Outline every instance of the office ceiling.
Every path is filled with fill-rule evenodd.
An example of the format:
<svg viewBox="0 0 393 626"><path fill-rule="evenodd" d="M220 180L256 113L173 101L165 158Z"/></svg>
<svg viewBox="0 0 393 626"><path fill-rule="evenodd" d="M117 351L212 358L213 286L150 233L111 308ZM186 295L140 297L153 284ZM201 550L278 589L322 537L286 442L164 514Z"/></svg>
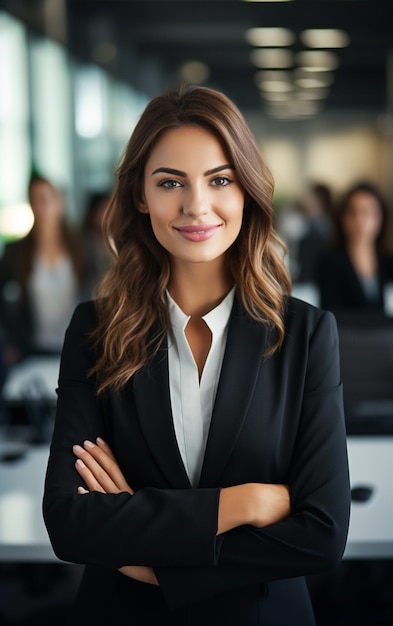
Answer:
<svg viewBox="0 0 393 626"><path fill-rule="evenodd" d="M266 2L230 0L9 0L1 3L14 12L22 13L36 26L44 28L48 34L63 37L74 54L85 61L94 60L121 78L146 90L151 96L182 81L181 69L184 63L196 61L203 64L195 69L208 69L205 84L222 90L235 100L242 110L256 112L279 111L282 105L270 98L285 98L265 91L262 97L255 78L257 70L249 58L254 47L246 39L246 29L258 27L282 27L291 30L295 38L286 49L290 65L287 71L293 84L297 69L304 61L297 53L308 50L300 35L306 29L340 29L348 35L348 46L327 50L336 56L337 67L323 74L330 77L330 85L324 89L323 97L318 99L320 111L338 111L367 110L378 113L386 111L390 94L390 108L393 104L393 3L374 0L301 0ZM289 95L290 100L306 101L309 95L297 87ZM389 52L390 56L390 88L387 81ZM65 15L67 20L61 29L55 20L64 20Z"/></svg>

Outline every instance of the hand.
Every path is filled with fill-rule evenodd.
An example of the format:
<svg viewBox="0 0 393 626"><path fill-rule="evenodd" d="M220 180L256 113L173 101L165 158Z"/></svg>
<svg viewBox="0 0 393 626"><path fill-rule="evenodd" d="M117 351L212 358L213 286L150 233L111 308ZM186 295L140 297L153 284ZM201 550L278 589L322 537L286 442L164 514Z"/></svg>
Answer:
<svg viewBox="0 0 393 626"><path fill-rule="evenodd" d="M78 487L78 494L87 494L90 490L105 493L114 493L127 492L134 495L132 488L128 485L110 448L101 438L97 438L96 444L86 440L83 448L78 445L73 447L74 454L78 457L75 466L79 474L83 479L88 488ZM118 569L121 573L129 577L144 583L158 585L158 581L152 568L147 566L125 566Z"/></svg>
<svg viewBox="0 0 393 626"><path fill-rule="evenodd" d="M147 566L125 566L118 569L123 574L138 581L143 582L148 584L159 585L159 584L153 569Z"/></svg>
<svg viewBox="0 0 393 626"><path fill-rule="evenodd" d="M133 489L128 485L110 448L101 438L97 438L96 444L86 440L83 447L76 445L73 448L73 452L78 458L75 464L76 469L88 488L78 487L78 493L83 494L93 491L98 491L104 493L110 493L114 494L124 492L134 495Z"/></svg>
<svg viewBox="0 0 393 626"><path fill-rule="evenodd" d="M288 487L284 485L257 483L246 483L241 485L225 488L221 490L218 516L218 526L217 535L221 534L241 525L250 524L256 527L261 528L279 521L290 515L290 499Z"/></svg>
<svg viewBox="0 0 393 626"><path fill-rule="evenodd" d="M251 522L252 525L261 528L276 523L289 516L291 512L290 505L290 499L289 490L286 485L278 484L256 484L251 484L254 489L254 518Z"/></svg>

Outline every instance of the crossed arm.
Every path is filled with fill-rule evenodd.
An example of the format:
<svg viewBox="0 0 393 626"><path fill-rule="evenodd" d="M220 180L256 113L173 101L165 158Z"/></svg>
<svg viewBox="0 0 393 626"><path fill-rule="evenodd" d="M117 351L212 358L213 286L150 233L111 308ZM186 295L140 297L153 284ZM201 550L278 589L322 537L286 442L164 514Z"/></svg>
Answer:
<svg viewBox="0 0 393 626"><path fill-rule="evenodd" d="M217 536L239 526L247 524L260 528L279 521L290 515L290 500L288 487L284 485L251 483L247 483L230 487L223 488L220 493L217 528ZM82 446L76 445L72 449L76 457L75 467L87 487L79 486L78 493L83 496L91 491L114 494L124 492L134 495L134 490L128 485L111 449L101 438L97 438L96 443L86 440ZM158 581L152 568L147 566L138 566L126 565L118 570L125 575L142 582L158 585Z"/></svg>

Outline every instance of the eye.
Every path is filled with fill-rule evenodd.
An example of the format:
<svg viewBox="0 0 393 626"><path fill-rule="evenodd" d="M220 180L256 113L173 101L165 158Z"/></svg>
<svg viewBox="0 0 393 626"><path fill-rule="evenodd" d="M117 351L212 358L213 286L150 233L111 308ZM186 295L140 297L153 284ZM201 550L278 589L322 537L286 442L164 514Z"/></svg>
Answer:
<svg viewBox="0 0 393 626"><path fill-rule="evenodd" d="M166 189L174 189L182 186L180 182L176 180L171 179L167 179L167 180L160 181L158 184L159 187L163 187Z"/></svg>
<svg viewBox="0 0 393 626"><path fill-rule="evenodd" d="M214 186L220 186L222 187L226 186L232 182L233 181L229 178L225 176L221 176L214 178L211 182L211 184Z"/></svg>

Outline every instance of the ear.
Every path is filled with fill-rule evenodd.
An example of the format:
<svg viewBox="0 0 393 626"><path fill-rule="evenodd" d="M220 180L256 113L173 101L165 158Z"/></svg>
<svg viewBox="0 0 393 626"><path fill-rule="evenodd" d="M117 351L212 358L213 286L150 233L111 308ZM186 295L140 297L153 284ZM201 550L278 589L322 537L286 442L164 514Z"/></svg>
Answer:
<svg viewBox="0 0 393 626"><path fill-rule="evenodd" d="M136 207L139 212L145 214L149 214L149 210L147 205L144 199L140 199L136 201Z"/></svg>
<svg viewBox="0 0 393 626"><path fill-rule="evenodd" d="M136 193L135 196L135 203L137 210L141 213L145 214L149 214L149 210L145 199L144 194L141 188L138 188Z"/></svg>

